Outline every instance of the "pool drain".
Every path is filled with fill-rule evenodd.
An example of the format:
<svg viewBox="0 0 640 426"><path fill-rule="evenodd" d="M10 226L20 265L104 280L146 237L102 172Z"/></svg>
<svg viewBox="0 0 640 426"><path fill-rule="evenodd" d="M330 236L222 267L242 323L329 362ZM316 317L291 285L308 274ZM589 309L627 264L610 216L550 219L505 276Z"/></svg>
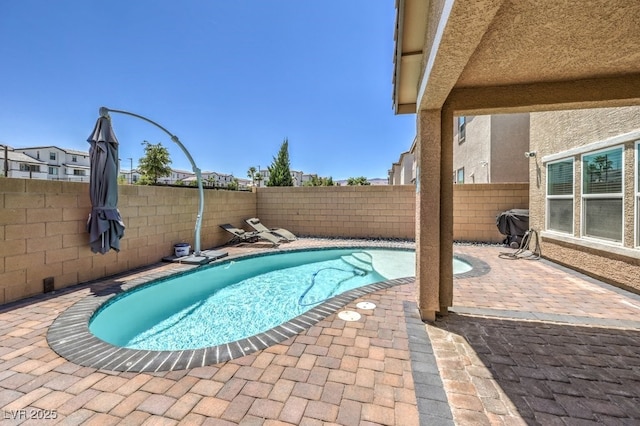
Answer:
<svg viewBox="0 0 640 426"><path fill-rule="evenodd" d="M356 307L360 309L369 310L376 308L376 306L375 304L371 302L364 301L356 304Z"/></svg>
<svg viewBox="0 0 640 426"><path fill-rule="evenodd" d="M338 317L341 319L345 321L356 321L360 319L361 317L362 316L358 313L354 311L350 311L346 310L348 311L342 311L338 313Z"/></svg>

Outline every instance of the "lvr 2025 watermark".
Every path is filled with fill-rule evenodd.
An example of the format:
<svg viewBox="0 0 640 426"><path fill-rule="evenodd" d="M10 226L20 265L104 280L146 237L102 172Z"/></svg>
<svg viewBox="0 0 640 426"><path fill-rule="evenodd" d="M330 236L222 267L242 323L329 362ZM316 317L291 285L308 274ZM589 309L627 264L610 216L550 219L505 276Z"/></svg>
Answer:
<svg viewBox="0 0 640 426"><path fill-rule="evenodd" d="M2 420L26 420L28 419L45 420L57 419L58 415L56 410L48 410L33 408L27 409L5 410L2 411Z"/></svg>

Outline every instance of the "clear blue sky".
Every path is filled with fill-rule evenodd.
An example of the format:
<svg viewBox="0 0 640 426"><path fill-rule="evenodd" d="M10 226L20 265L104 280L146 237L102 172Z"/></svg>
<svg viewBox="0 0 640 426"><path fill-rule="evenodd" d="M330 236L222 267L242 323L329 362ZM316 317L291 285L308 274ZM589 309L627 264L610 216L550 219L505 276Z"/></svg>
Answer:
<svg viewBox="0 0 640 426"><path fill-rule="evenodd" d="M51 145L88 151L86 140L94 126L101 106L133 112L154 120L180 138L202 171L215 171L245 178L249 166L265 168L271 164L284 138L288 138L291 169L341 179L354 176L385 178L392 163L409 148L415 134L415 115L394 115L391 102L395 13L394 0L120 0L102 1L80 0L21 0L0 2L0 142L15 147ZM143 153L142 141L160 142L170 150L173 168L192 170L187 158L165 133L136 118L112 113L112 124L119 141L123 169L128 169L132 157L134 168Z"/></svg>

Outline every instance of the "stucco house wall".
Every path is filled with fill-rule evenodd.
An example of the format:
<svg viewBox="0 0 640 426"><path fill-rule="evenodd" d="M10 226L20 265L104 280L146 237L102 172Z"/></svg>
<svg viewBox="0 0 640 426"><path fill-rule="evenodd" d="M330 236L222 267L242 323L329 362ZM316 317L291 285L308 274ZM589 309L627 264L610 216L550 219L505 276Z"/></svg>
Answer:
<svg viewBox="0 0 640 426"><path fill-rule="evenodd" d="M621 286L640 291L640 249L636 234L640 225L636 214L637 204L635 193L637 189L637 154L636 141L640 139L640 107L621 107L564 111L531 113L530 149L536 151L536 157L529 160L530 194L530 225L541 232L541 248L544 257ZM624 159L623 202L623 237L621 242L583 236L582 187L582 155L608 147L622 146ZM547 166L561 159L573 159L574 190L573 231L569 233L547 230Z"/></svg>
<svg viewBox="0 0 640 426"><path fill-rule="evenodd" d="M465 136L463 141L459 135L458 120L454 120L453 155L453 163L454 182L460 183L456 173L464 167L464 183L522 183L528 181L528 162L524 155L529 149L529 113L520 113L518 114L503 114L470 116L466 117Z"/></svg>
<svg viewBox="0 0 640 426"><path fill-rule="evenodd" d="M529 176L528 169L529 161L523 154L529 150L530 116L527 112L520 114L499 114L491 116L491 174L493 183L516 182L527 182Z"/></svg>
<svg viewBox="0 0 640 426"><path fill-rule="evenodd" d="M453 169L454 177L454 182L456 182L456 174L459 169L464 168L464 183L491 183L491 116L486 115L484 116L472 116L466 117L466 127L464 140L462 142L458 130L458 123L455 119L453 125L454 130L453 147L453 157L454 165Z"/></svg>

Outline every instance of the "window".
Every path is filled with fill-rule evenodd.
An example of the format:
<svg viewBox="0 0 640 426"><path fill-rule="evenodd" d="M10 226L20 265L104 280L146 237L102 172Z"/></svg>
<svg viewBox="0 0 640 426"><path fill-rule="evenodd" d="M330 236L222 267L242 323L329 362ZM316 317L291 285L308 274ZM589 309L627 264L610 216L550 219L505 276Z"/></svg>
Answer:
<svg viewBox="0 0 640 426"><path fill-rule="evenodd" d="M53 175L58 175L58 168L54 167L48 167L48 174Z"/></svg>
<svg viewBox="0 0 640 426"><path fill-rule="evenodd" d="M555 231L573 234L574 202L574 166L573 159L567 159L553 163L547 164L547 229Z"/></svg>
<svg viewBox="0 0 640 426"><path fill-rule="evenodd" d="M464 184L464 167L459 169L458 168L457 173L456 182L460 184Z"/></svg>
<svg viewBox="0 0 640 426"><path fill-rule="evenodd" d="M56 153L54 152L50 152L49 154L49 158L51 161L55 161L56 159Z"/></svg>
<svg viewBox="0 0 640 426"><path fill-rule="evenodd" d="M77 157L76 155L72 155L72 162L77 162Z"/></svg>
<svg viewBox="0 0 640 426"><path fill-rule="evenodd" d="M623 225L623 147L619 147L582 155L582 236L603 239L622 243Z"/></svg>
<svg viewBox="0 0 640 426"><path fill-rule="evenodd" d="M465 141L466 133L466 117L462 116L458 118L458 142L461 143Z"/></svg>
<svg viewBox="0 0 640 426"><path fill-rule="evenodd" d="M84 176L86 175L85 170L81 170L75 169L73 171L74 176Z"/></svg>
<svg viewBox="0 0 640 426"><path fill-rule="evenodd" d="M20 171L39 172L40 172L40 166L38 165L33 165L22 163L20 165Z"/></svg>

